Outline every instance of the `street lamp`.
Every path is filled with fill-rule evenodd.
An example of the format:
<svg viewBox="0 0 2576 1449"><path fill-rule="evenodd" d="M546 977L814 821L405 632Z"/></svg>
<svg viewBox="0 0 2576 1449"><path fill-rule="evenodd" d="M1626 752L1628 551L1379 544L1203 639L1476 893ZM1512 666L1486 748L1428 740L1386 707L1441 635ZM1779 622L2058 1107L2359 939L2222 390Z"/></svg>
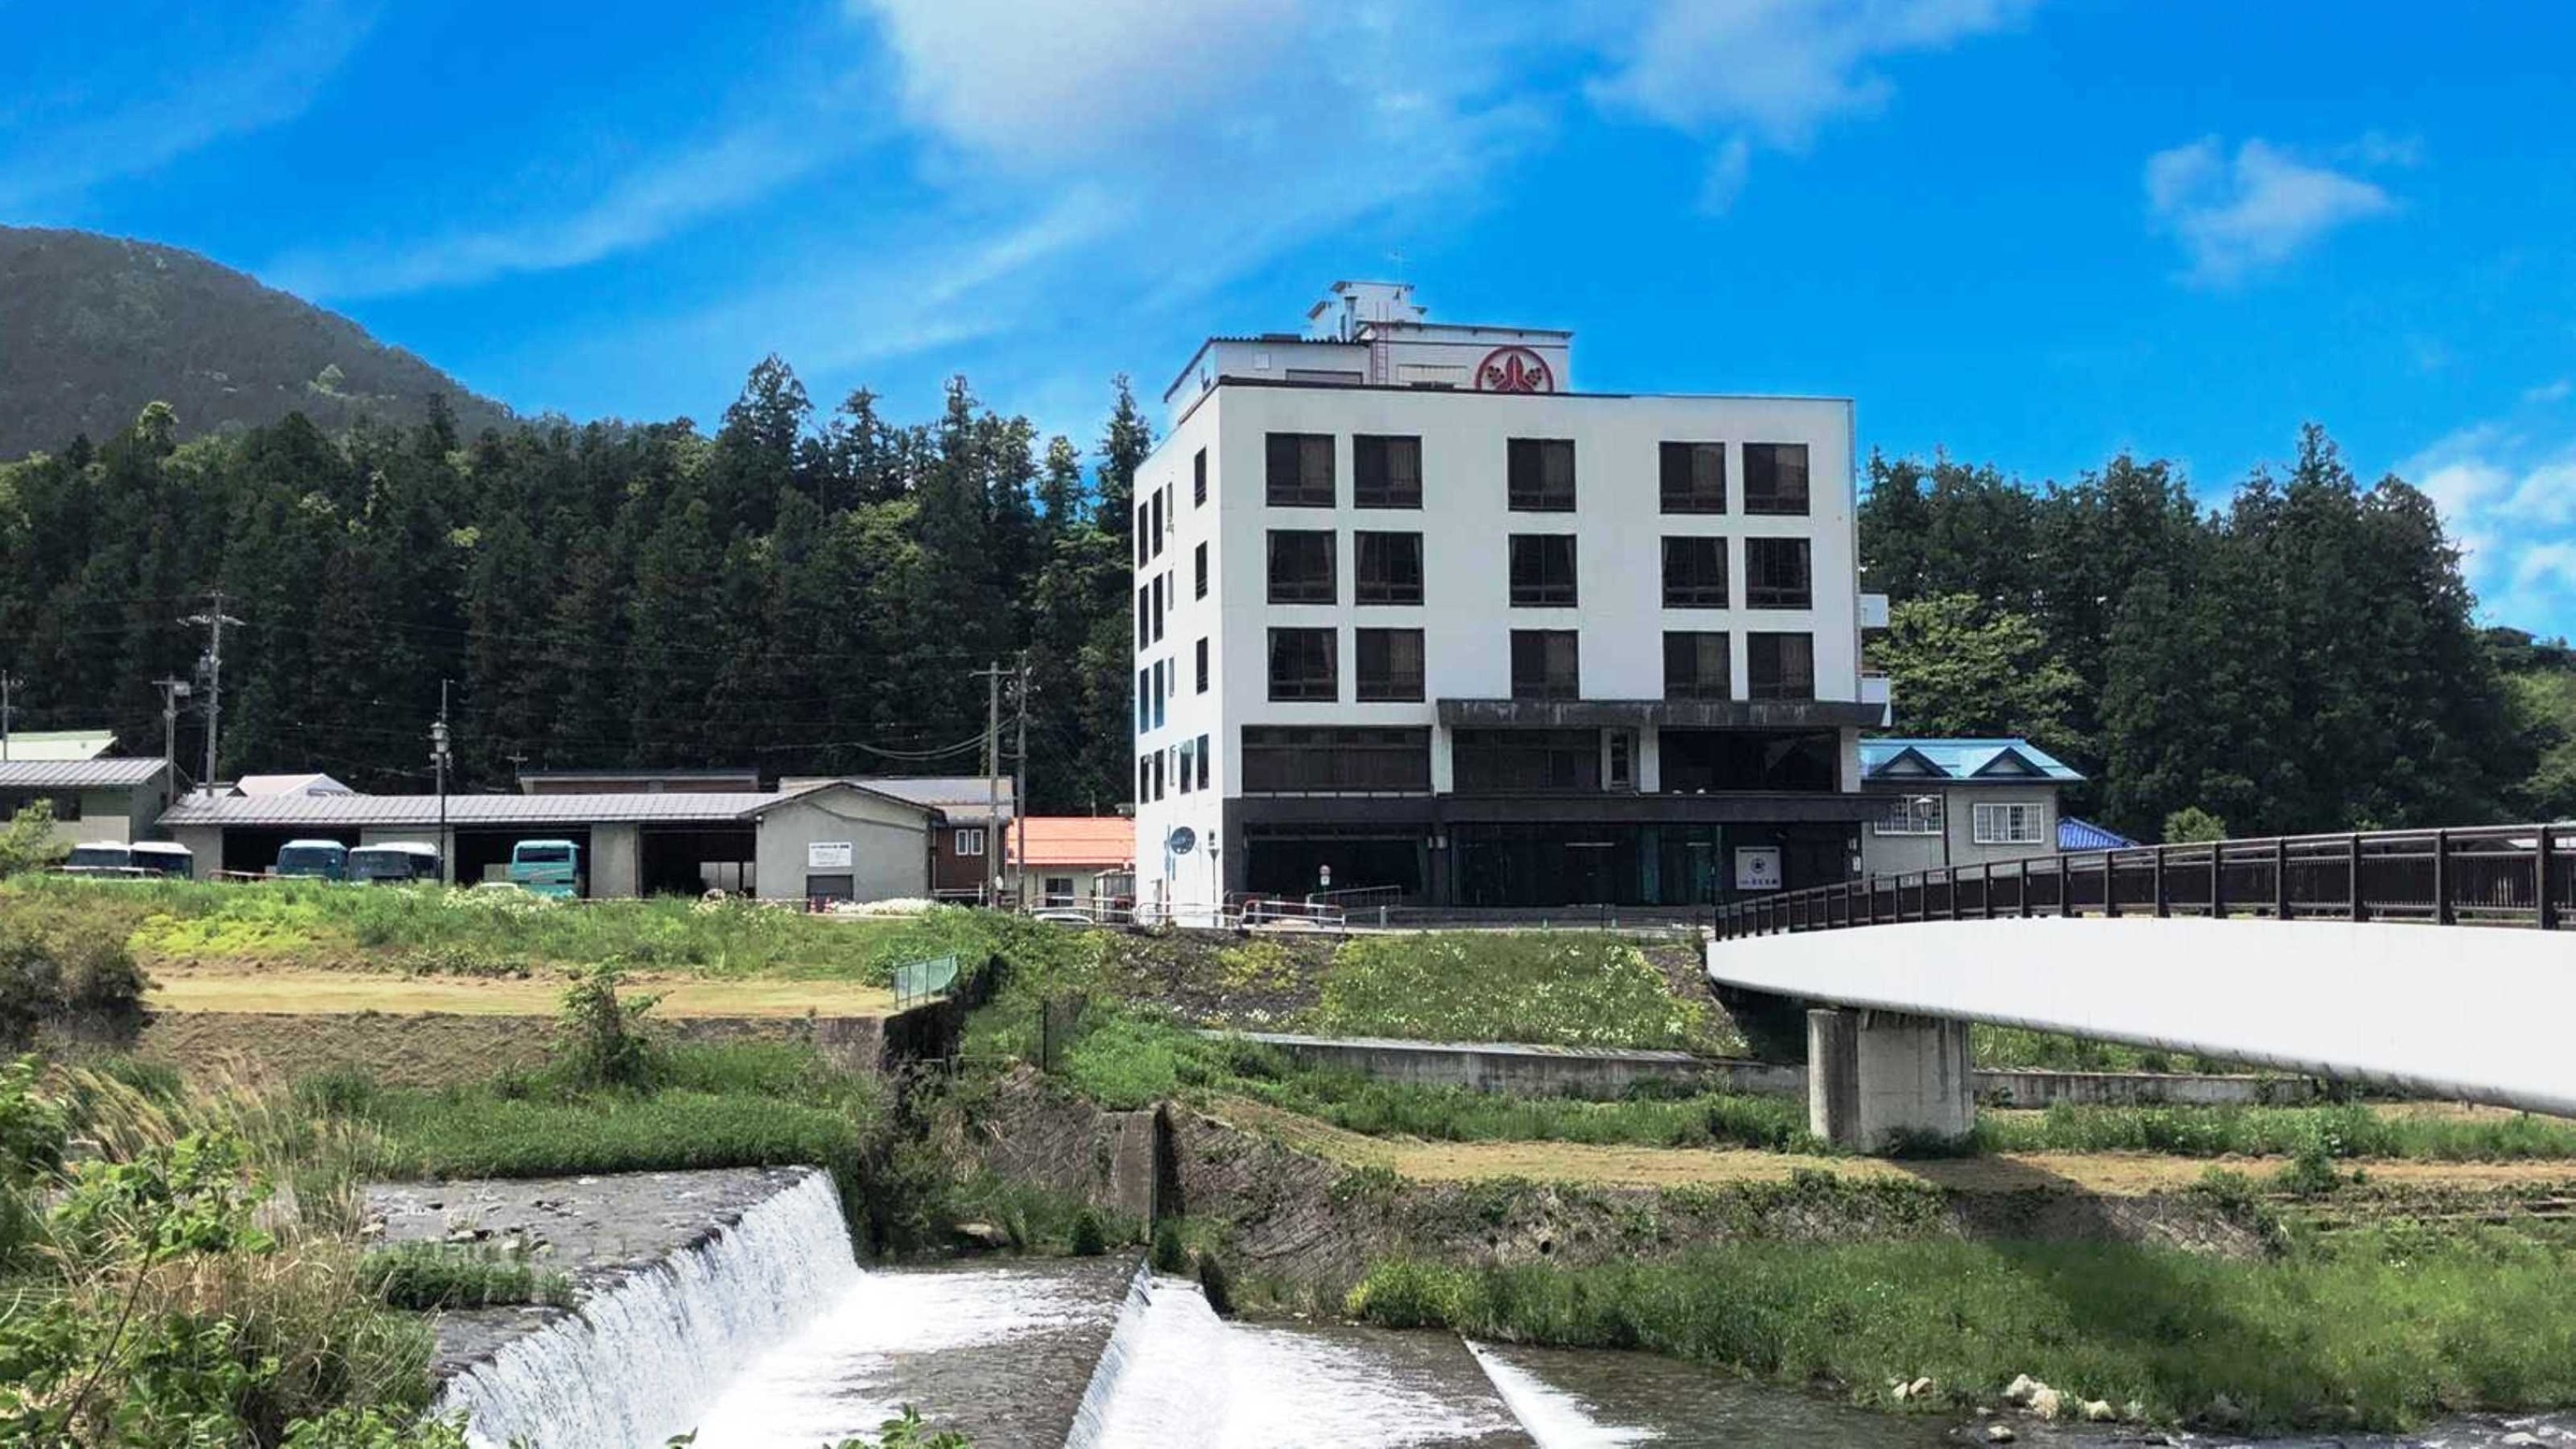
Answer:
<svg viewBox="0 0 2576 1449"><path fill-rule="evenodd" d="M1916 808L1934 819L1941 842L1943 867L1946 871L1952 866L1951 845L1947 822L1945 797L1939 794L1926 794L1905 797L1910 808Z"/></svg>

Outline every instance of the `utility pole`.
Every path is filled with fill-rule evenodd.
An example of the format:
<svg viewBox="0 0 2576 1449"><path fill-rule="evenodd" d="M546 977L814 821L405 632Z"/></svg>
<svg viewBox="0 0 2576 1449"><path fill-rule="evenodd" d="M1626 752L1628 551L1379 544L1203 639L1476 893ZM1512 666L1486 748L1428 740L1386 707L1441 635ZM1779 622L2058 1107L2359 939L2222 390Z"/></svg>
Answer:
<svg viewBox="0 0 2576 1449"><path fill-rule="evenodd" d="M988 786L988 807L985 836L985 878L984 903L989 906L997 902L999 881L996 857L1001 844L1000 817L1000 683L1007 671L995 663L974 672L986 679L988 686L988 717L985 735L984 771Z"/></svg>
<svg viewBox="0 0 2576 1449"><path fill-rule="evenodd" d="M15 690L24 686L26 680L0 669L0 763L10 759L9 744L14 712L13 694Z"/></svg>
<svg viewBox="0 0 2576 1449"><path fill-rule="evenodd" d="M449 884L448 857L450 853L447 824L448 775L452 764L452 756L448 715L449 680L442 678L441 683L441 702L438 716L429 734L433 747L431 759L435 770L438 805L438 831L436 841L440 866L440 883Z"/></svg>
<svg viewBox="0 0 2576 1449"><path fill-rule="evenodd" d="M1028 813L1027 784L1029 697L1031 675L1028 650L1019 653L1017 676L1017 718L1014 757L1013 813L1011 828L1015 846L1007 860L1018 864L1017 898L1019 907L1025 911L1029 903L1029 874L1025 856L1025 825Z"/></svg>
<svg viewBox="0 0 2576 1449"><path fill-rule="evenodd" d="M202 662L207 673L205 765L200 787L210 791L217 777L223 631L227 624L241 626L246 622L225 613L225 592L218 588L209 592L209 610L181 619L182 624L206 627L209 631L208 650Z"/></svg>
<svg viewBox="0 0 2576 1449"><path fill-rule="evenodd" d="M165 768L170 788L175 796L177 785L175 733L179 701L191 697L193 691L189 683L172 677L165 677L154 682L161 692L163 699L162 713L165 732Z"/></svg>

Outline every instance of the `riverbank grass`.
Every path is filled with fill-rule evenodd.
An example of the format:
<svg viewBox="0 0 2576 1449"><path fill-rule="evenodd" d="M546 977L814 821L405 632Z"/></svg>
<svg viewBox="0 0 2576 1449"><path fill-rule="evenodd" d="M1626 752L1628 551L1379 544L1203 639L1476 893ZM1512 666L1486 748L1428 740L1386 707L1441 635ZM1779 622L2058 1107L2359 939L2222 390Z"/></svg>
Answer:
<svg viewBox="0 0 2576 1449"><path fill-rule="evenodd" d="M1973 1243L1942 1239L1838 1246L1750 1242L1707 1247L1666 1262L1469 1269L1402 1261L1380 1264L1348 1296L1352 1316L1393 1327L1438 1327L1505 1341L1655 1351L1787 1383L1831 1382L1876 1408L1945 1410L1994 1402L2013 1377L2028 1373L2077 1401L2102 1400L2147 1421L2252 1428L2406 1429L2447 1411L2549 1407L2576 1399L2576 1299L2563 1290L2576 1256L2567 1247L2495 1231L2434 1233L2400 1226L2338 1236L2270 1260L2247 1262L2123 1244ZM1891 1386L1932 1378L1933 1395L1901 1398Z"/></svg>

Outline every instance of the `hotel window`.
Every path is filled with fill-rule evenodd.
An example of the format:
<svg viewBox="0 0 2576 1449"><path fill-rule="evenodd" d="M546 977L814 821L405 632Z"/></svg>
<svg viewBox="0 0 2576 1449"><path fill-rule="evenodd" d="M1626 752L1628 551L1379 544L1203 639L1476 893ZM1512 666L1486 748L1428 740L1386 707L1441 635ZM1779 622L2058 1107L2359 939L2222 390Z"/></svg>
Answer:
<svg viewBox="0 0 2576 1449"><path fill-rule="evenodd" d="M1810 542L1802 538L1749 538L1745 540L1747 581L1746 606L1753 609L1803 609L1812 606Z"/></svg>
<svg viewBox="0 0 2576 1449"><path fill-rule="evenodd" d="M1209 584L1208 546L1204 541L1194 547L1194 598L1203 598L1207 596Z"/></svg>
<svg viewBox="0 0 2576 1449"><path fill-rule="evenodd" d="M1152 721L1152 672L1148 669L1138 672L1136 696L1137 731L1140 736L1150 730Z"/></svg>
<svg viewBox="0 0 2576 1449"><path fill-rule="evenodd" d="M1150 538L1149 557L1159 557L1163 550L1164 542L1165 496L1164 491L1159 489L1152 494L1150 502Z"/></svg>
<svg viewBox="0 0 2576 1449"><path fill-rule="evenodd" d="M982 857L986 852L986 832L983 827L956 829L953 833L952 849L955 855L961 857Z"/></svg>
<svg viewBox="0 0 2576 1449"><path fill-rule="evenodd" d="M1154 704L1153 711L1153 726L1158 729L1165 725L1167 718L1167 704L1172 688L1171 672L1167 668L1167 662L1158 660L1153 667L1154 682L1153 689Z"/></svg>
<svg viewBox="0 0 2576 1449"><path fill-rule="evenodd" d="M1136 504L1136 514L1133 535L1135 561L1140 569L1148 562L1151 537L1149 526L1149 510L1145 502Z"/></svg>
<svg viewBox="0 0 2576 1449"><path fill-rule="evenodd" d="M1268 697L1273 701L1333 701L1339 699L1335 630L1330 628L1274 628L1269 630Z"/></svg>
<svg viewBox="0 0 2576 1449"><path fill-rule="evenodd" d="M1743 447L1745 477L1743 511L1748 514L1785 515L1805 515L1809 513L1809 464L1807 444L1745 443Z"/></svg>
<svg viewBox="0 0 2576 1449"><path fill-rule="evenodd" d="M1710 536L1666 537L1662 541L1662 601L1665 608L1724 609L1729 603L1725 538Z"/></svg>
<svg viewBox="0 0 2576 1449"><path fill-rule="evenodd" d="M1668 442L1660 443L1660 505L1664 514L1724 514L1727 510L1727 497L1724 443Z"/></svg>
<svg viewBox="0 0 2576 1449"><path fill-rule="evenodd" d="M1203 637L1195 643L1195 693L1206 693L1210 686L1210 640Z"/></svg>
<svg viewBox="0 0 2576 1449"><path fill-rule="evenodd" d="M1420 605L1423 601L1423 535L1419 533L1363 532L1355 532L1355 603L1361 605Z"/></svg>
<svg viewBox="0 0 2576 1449"><path fill-rule="evenodd" d="M1193 764L1193 741L1183 741L1174 748L1178 792L1184 795L1191 793L1195 776Z"/></svg>
<svg viewBox="0 0 2576 1449"><path fill-rule="evenodd" d="M1165 753L1158 749L1151 757L1153 793L1153 798L1157 801L1164 799L1166 786Z"/></svg>
<svg viewBox="0 0 2576 1449"><path fill-rule="evenodd" d="M1873 826L1874 833L1880 836L1940 836L1944 829L1944 801L1937 793L1892 798L1885 813Z"/></svg>
<svg viewBox="0 0 2576 1449"><path fill-rule="evenodd" d="M1166 576L1158 575L1152 582L1152 639L1158 643L1164 636L1167 599Z"/></svg>
<svg viewBox="0 0 2576 1449"><path fill-rule="evenodd" d="M1211 777L1211 759L1210 736L1203 734L1196 738L1194 756L1196 763L1196 788L1201 791L1209 790Z"/></svg>
<svg viewBox="0 0 2576 1449"><path fill-rule="evenodd" d="M1731 656L1729 635L1719 631L1673 631L1664 633L1664 695L1666 699L1724 700L1731 697Z"/></svg>
<svg viewBox="0 0 2576 1449"><path fill-rule="evenodd" d="M2041 844L2047 827L2045 806L2037 804L1979 804L1972 806L1973 837L1977 844Z"/></svg>
<svg viewBox="0 0 2576 1449"><path fill-rule="evenodd" d="M1268 534L1268 602L1275 604L1332 604L1338 602L1335 560L1335 535L1330 531L1271 530Z"/></svg>
<svg viewBox="0 0 2576 1449"><path fill-rule="evenodd" d="M1518 700L1570 700L1580 698L1578 632L1570 630L1513 630L1510 637L1511 698Z"/></svg>
<svg viewBox="0 0 2576 1449"><path fill-rule="evenodd" d="M1802 633L1753 633L1748 634L1748 696L1754 700L1813 699L1814 695L1813 635Z"/></svg>
<svg viewBox="0 0 2576 1449"><path fill-rule="evenodd" d="M1419 702L1425 699L1424 631L1417 629L1361 629L1355 630L1356 699L1361 702Z"/></svg>
<svg viewBox="0 0 2576 1449"><path fill-rule="evenodd" d="M1419 509L1422 505L1420 469L1420 441L1419 437L1359 435L1353 439L1355 478L1354 507L1368 509Z"/></svg>
<svg viewBox="0 0 2576 1449"><path fill-rule="evenodd" d="M1507 507L1513 511L1575 511L1576 505L1575 445L1572 440L1513 438L1507 442Z"/></svg>
<svg viewBox="0 0 2576 1449"><path fill-rule="evenodd" d="M1271 507L1335 507L1334 439L1331 435L1272 433L1266 436L1266 502Z"/></svg>
<svg viewBox="0 0 2576 1449"><path fill-rule="evenodd" d="M1509 539L1509 603L1516 607L1570 607L1577 603L1575 535L1511 535Z"/></svg>
<svg viewBox="0 0 2576 1449"><path fill-rule="evenodd" d="M1208 497L1208 474L1207 453L1205 449L1199 449L1194 456L1193 467L1193 507L1204 507Z"/></svg>
<svg viewBox="0 0 2576 1449"><path fill-rule="evenodd" d="M1151 802L1151 757L1139 757L1137 764L1137 784L1136 797L1139 804Z"/></svg>
<svg viewBox="0 0 2576 1449"><path fill-rule="evenodd" d="M1239 783L1243 794L1424 793L1430 790L1429 728L1280 727L1246 725L1241 732Z"/></svg>
<svg viewBox="0 0 2576 1449"><path fill-rule="evenodd" d="M1137 598L1137 646L1142 649L1152 643L1152 589L1149 585L1139 587Z"/></svg>

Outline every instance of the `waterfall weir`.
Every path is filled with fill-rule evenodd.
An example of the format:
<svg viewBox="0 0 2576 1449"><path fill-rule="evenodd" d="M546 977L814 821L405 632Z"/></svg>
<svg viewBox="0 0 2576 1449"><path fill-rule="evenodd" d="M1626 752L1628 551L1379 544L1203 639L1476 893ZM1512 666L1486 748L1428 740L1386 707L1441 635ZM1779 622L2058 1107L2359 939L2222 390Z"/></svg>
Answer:
<svg viewBox="0 0 2576 1449"><path fill-rule="evenodd" d="M574 1311L514 1340L449 1380L437 1409L439 1413L467 1412L469 1441L478 1449L497 1449L521 1440L537 1449L658 1449L670 1436L690 1430L730 1380L846 1293L860 1274L830 1176L816 1169L702 1240L597 1292Z"/></svg>

